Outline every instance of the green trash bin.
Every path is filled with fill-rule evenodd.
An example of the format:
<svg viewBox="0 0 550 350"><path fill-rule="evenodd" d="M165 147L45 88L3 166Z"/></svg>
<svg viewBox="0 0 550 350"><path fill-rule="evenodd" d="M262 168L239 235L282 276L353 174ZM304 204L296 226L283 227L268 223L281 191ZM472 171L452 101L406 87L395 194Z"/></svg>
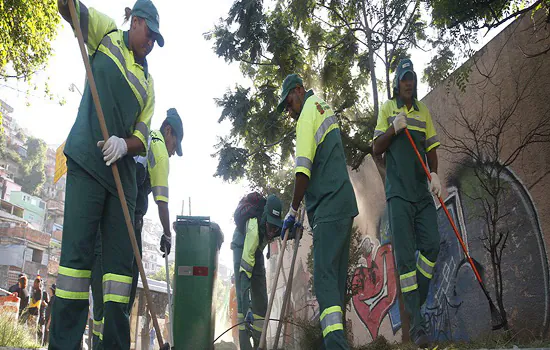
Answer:
<svg viewBox="0 0 550 350"><path fill-rule="evenodd" d="M176 234L176 246L173 307L173 347L177 350L208 350L213 349L215 322L214 287L217 274L218 255L223 239L223 235L218 225L210 221L210 217L178 216L174 226Z"/></svg>

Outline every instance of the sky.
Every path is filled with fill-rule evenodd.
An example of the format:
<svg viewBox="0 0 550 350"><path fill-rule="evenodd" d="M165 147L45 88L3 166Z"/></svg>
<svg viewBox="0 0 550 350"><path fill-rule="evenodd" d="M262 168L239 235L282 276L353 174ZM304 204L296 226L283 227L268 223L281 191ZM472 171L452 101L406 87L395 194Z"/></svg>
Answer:
<svg viewBox="0 0 550 350"><path fill-rule="evenodd" d="M220 225L226 238L220 253L220 262L232 267L232 256L229 246L234 228L232 214L240 198L248 192L246 181L235 184L224 183L221 179L213 177L218 160L212 156L218 135L226 135L230 129L229 123L217 124L221 109L215 105L214 99L222 96L228 89L238 83L246 86L251 84L242 78L237 64L229 64L216 56L212 49L213 43L205 40L202 34L213 28L221 17L225 17L234 0L179 1L155 0L160 17L160 28L165 40L164 48L156 46L148 57L149 70L154 77L156 102L152 126L153 130L159 128L169 108L175 107L182 118L184 127L183 157L171 157L169 182L170 194L169 207L172 221L182 211L182 201L185 201L185 214L188 215L188 198L191 197L192 215L207 216ZM9 82L0 84L0 97L14 108L13 116L19 125L51 145L59 145L65 140L76 117L80 98L77 90L68 91L72 83L83 92L85 72L77 42L68 24L62 20L63 24L53 45L54 55L50 60L47 69L36 76L38 82L48 81L52 92L67 101L65 105L42 98L41 90L33 92L29 99L25 99L26 83ZM128 24L122 27L124 8L133 6L133 1L111 0L89 0L83 2L89 7L93 7L113 18L121 28L127 29ZM431 55L413 49L411 53L416 72L422 72ZM157 211L152 201L146 217L158 222ZM419 84L419 97L424 96L429 89L425 84ZM496 31L485 38L482 43L496 35ZM377 77L384 77L381 71Z"/></svg>

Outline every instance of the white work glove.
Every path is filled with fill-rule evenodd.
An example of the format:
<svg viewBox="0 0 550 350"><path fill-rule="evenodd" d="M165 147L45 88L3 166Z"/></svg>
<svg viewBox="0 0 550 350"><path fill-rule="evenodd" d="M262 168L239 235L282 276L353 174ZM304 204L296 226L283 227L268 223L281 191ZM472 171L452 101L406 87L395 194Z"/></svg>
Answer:
<svg viewBox="0 0 550 350"><path fill-rule="evenodd" d="M400 112L396 117L393 122L395 132L396 136L399 132L407 127L407 114L404 112Z"/></svg>
<svg viewBox="0 0 550 350"><path fill-rule="evenodd" d="M127 145L124 139L113 135L106 141L108 142L102 141L98 141L97 145L102 151L104 156L104 160L107 166L109 166L127 154Z"/></svg>
<svg viewBox="0 0 550 350"><path fill-rule="evenodd" d="M431 179L430 186L430 191L439 198L441 195L441 184L438 176L435 172L431 172L430 174L432 181Z"/></svg>

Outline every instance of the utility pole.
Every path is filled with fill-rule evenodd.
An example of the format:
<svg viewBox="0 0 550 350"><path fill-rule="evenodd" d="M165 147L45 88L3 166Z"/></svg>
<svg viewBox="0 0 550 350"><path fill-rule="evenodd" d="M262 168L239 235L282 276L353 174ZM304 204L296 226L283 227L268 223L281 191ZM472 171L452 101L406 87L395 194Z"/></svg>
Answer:
<svg viewBox="0 0 550 350"><path fill-rule="evenodd" d="M191 213L191 197L189 197L189 216L193 215Z"/></svg>

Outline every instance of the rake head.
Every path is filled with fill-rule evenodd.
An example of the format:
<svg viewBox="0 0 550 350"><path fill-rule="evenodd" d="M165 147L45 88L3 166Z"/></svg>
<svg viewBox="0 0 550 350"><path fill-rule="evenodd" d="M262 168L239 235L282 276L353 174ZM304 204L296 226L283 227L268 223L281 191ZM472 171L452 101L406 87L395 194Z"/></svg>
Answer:
<svg viewBox="0 0 550 350"><path fill-rule="evenodd" d="M507 322L502 315L498 310L491 300L490 299L489 306L490 306L491 320L492 329L494 330L498 330L506 326Z"/></svg>

